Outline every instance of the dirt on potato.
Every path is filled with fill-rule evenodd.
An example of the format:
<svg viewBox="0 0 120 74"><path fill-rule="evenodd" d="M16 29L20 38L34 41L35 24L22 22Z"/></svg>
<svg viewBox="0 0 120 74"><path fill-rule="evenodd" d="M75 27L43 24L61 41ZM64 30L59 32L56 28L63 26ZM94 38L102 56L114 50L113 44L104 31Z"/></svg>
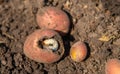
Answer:
<svg viewBox="0 0 120 74"><path fill-rule="evenodd" d="M0 0L0 74L105 74L105 64L108 59L115 58L120 59L120 0ZM65 53L62 59L55 63L49 64L45 64L36 62L32 60L25 56L23 52L23 46L27 36L34 32L35 30L40 29L37 23L36 22L36 15L37 11L43 9L41 8L52 6L61 9L67 13L70 19L71 23L71 29L68 35L64 37L63 38L65 46ZM74 43L75 42L80 40L86 43L89 52L87 57L83 62L79 62L79 63L74 61L70 59L69 52L70 48Z"/></svg>

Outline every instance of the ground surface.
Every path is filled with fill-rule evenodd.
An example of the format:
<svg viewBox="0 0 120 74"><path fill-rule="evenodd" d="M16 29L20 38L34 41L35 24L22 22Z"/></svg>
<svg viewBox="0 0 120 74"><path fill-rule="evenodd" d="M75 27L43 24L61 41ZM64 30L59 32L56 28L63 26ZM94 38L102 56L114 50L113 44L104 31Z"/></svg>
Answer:
<svg viewBox="0 0 120 74"><path fill-rule="evenodd" d="M120 1L118 0L43 0L45 1L39 0L0 0L0 70L1 74L105 74L105 64L108 59L112 58L116 58L120 59ZM53 6L61 9L65 11L69 15L71 22L72 27L69 35L65 37L64 36L64 41L67 46L65 49L66 51L64 56L59 62L51 64L46 64L38 63L26 57L23 52L23 46L27 36L33 32L37 29L39 29L35 19L35 13L36 15L38 9L43 8L46 6ZM74 42L79 40L84 41L88 46L89 50L89 54L85 61L78 63L75 62L70 59L69 53L69 49Z"/></svg>

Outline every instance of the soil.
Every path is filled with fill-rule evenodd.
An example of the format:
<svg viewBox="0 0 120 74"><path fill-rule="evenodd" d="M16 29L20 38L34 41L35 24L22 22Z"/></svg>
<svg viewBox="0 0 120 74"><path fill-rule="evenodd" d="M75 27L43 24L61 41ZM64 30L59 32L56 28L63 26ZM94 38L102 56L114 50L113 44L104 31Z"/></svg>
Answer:
<svg viewBox="0 0 120 74"><path fill-rule="evenodd" d="M105 64L108 59L115 58L120 59L120 0L0 0L0 74L105 74ZM23 52L23 46L27 36L34 32L36 29L40 29L37 24L36 21L36 16L37 11L47 6L52 6L61 9L67 13L71 21L71 29L69 34L63 38L65 46L65 54L62 59L55 63L49 64L45 64L36 62L32 60L25 56ZM76 62L70 59L69 52L71 46L74 42L79 41L79 40L84 41L88 47L89 53L86 59L82 62Z"/></svg>

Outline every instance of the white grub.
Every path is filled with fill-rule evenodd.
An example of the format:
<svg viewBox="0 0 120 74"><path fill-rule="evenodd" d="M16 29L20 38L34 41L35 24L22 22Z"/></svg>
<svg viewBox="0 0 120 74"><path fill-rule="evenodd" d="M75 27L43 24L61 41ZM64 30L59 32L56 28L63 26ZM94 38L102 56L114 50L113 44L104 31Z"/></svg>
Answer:
<svg viewBox="0 0 120 74"><path fill-rule="evenodd" d="M54 51L56 51L57 50L59 46L58 41L52 38L51 39L47 39L43 41L43 47L46 49L50 49Z"/></svg>

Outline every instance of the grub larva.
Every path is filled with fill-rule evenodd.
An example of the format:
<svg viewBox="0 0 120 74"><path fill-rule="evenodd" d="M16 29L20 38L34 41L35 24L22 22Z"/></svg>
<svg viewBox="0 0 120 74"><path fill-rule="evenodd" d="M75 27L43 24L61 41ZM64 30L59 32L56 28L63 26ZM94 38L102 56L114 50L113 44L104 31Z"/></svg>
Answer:
<svg viewBox="0 0 120 74"><path fill-rule="evenodd" d="M50 50L56 51L57 50L59 46L58 41L52 38L51 39L47 39L43 41L43 47L47 49L52 49Z"/></svg>

